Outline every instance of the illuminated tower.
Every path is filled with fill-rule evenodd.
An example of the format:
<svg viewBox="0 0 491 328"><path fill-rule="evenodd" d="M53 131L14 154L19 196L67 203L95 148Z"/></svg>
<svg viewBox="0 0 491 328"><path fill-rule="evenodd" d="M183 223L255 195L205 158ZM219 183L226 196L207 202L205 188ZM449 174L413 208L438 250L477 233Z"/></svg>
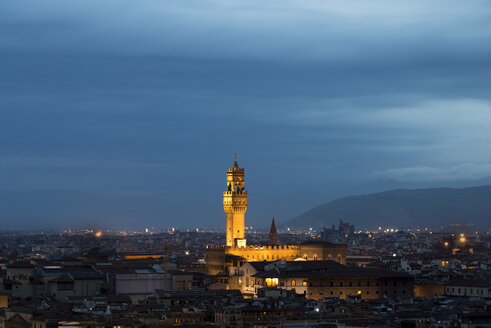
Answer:
<svg viewBox="0 0 491 328"><path fill-rule="evenodd" d="M223 204L227 219L226 242L226 246L235 246L242 247L246 245L246 241L244 237L244 215L247 209L247 192L244 186L244 168L239 168L237 161L237 155L236 153L233 167L227 169L227 190L223 192Z"/></svg>

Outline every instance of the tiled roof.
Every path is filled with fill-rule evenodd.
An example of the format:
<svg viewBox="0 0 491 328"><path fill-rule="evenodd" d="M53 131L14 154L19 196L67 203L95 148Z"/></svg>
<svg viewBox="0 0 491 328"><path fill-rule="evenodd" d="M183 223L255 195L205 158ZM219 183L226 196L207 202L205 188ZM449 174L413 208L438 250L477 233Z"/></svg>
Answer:
<svg viewBox="0 0 491 328"><path fill-rule="evenodd" d="M7 264L7 268L34 268L34 265L32 263L28 262L14 262L10 264Z"/></svg>
<svg viewBox="0 0 491 328"><path fill-rule="evenodd" d="M459 279L451 282L446 285L450 286L454 286L469 287L481 287L485 288L487 287L491 287L491 281L482 280L468 279Z"/></svg>
<svg viewBox="0 0 491 328"><path fill-rule="evenodd" d="M49 281L49 282L64 283L69 283L75 281L72 278L67 275L62 275L60 276Z"/></svg>

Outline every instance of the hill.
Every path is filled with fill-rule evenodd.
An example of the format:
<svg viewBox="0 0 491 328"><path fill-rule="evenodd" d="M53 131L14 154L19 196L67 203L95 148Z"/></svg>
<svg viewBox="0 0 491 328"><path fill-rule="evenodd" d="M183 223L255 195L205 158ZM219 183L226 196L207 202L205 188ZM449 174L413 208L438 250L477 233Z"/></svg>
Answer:
<svg viewBox="0 0 491 328"><path fill-rule="evenodd" d="M341 219L349 222L360 228L372 228L377 226L412 227L418 226L438 227L442 225L456 223L472 223L489 227L491 220L491 186L480 186L482 187L458 188L442 188L407 190L396 190L364 195L345 197L334 200L314 208L294 218L282 225L283 227L302 228L313 227L317 228L335 225Z"/></svg>

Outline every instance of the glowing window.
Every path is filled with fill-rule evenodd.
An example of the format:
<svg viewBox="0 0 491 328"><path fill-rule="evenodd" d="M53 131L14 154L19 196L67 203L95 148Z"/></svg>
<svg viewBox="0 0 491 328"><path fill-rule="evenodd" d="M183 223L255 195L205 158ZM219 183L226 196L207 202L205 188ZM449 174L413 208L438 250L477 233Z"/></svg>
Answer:
<svg viewBox="0 0 491 328"><path fill-rule="evenodd" d="M291 281L291 286L295 287L296 285L296 281L294 280Z"/></svg>

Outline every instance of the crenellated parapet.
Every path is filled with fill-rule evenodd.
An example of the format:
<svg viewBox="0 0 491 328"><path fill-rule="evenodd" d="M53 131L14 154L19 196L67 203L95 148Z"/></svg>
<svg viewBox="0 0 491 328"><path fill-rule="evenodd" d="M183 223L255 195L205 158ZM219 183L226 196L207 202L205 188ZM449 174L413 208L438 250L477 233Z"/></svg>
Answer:
<svg viewBox="0 0 491 328"><path fill-rule="evenodd" d="M300 249L300 245L248 245L244 247L227 247L227 250L232 250L237 249L244 250L242 249L255 250L296 250Z"/></svg>

